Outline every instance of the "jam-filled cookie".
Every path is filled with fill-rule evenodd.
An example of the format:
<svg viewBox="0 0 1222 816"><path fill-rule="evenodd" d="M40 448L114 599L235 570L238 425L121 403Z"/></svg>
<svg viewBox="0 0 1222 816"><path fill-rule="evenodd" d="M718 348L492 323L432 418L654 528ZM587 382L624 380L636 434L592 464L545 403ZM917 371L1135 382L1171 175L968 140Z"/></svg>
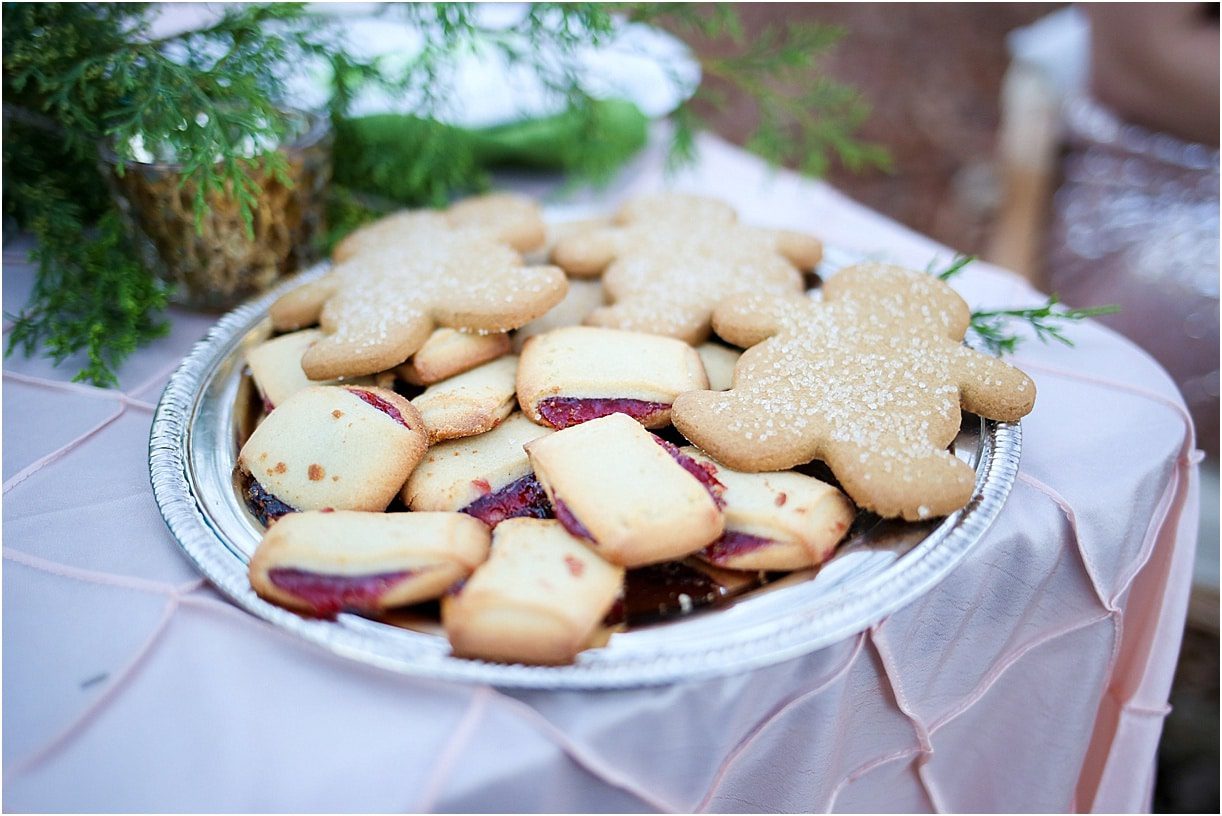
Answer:
<svg viewBox="0 0 1222 816"><path fill-rule="evenodd" d="M534 476L523 445L555 431L535 424L519 412L515 412L493 430L486 433L444 442L432 447L410 477L402 492L403 501L413 510L463 511L493 526L506 519L520 516L551 517L551 507L543 490Z"/></svg>
<svg viewBox="0 0 1222 816"><path fill-rule="evenodd" d="M542 316L513 332L513 347L519 353L527 340L534 336L546 333L559 328L581 325L589 314L604 304L603 288L600 282L572 278L568 283L568 290L563 300Z"/></svg>
<svg viewBox="0 0 1222 816"><path fill-rule="evenodd" d="M368 613L437 598L455 583L467 577L487 556L490 538L486 527L471 517L456 513L374 513L340 511L299 513L287 516L268 530L249 563L250 584L260 596L276 604L324 618L345 611Z"/></svg>
<svg viewBox="0 0 1222 816"><path fill-rule="evenodd" d="M729 390L733 384L733 377L735 365L741 355L741 351L713 342L706 342L696 348L703 364L709 381L709 391L722 391Z"/></svg>
<svg viewBox="0 0 1222 816"><path fill-rule="evenodd" d="M312 386L294 394L274 411L256 429L239 452L238 467L253 480L247 487L249 499L264 523L290 510L333 509L379 511L386 508L425 453L428 442L423 420L411 403L392 391L373 387L340 386Z"/></svg>
<svg viewBox="0 0 1222 816"><path fill-rule="evenodd" d="M265 409L268 413L298 391L311 386L340 384L340 380L313 381L308 379L301 365L302 356L308 347L323 335L319 330L310 329L286 334L272 338L250 348L245 355L253 380L263 400ZM382 384L381 374L347 379L344 383L358 386Z"/></svg>
<svg viewBox="0 0 1222 816"><path fill-rule="evenodd" d="M464 332L447 328L438 328L409 360L395 369L395 374L412 385L426 386L463 373L483 364L508 354L513 348L508 333L483 334Z"/></svg>
<svg viewBox="0 0 1222 816"><path fill-rule="evenodd" d="M553 665L570 663L599 636L600 625L621 592L625 570L609 564L553 520L518 518L502 522L494 532L490 558L459 588L442 598L442 621L455 655L494 661Z"/></svg>
<svg viewBox="0 0 1222 816"><path fill-rule="evenodd" d="M523 348L517 379L518 400L524 412L537 423L560 429L614 413L628 414L648 428L661 428L670 423L670 406L680 392L707 389L708 381L698 352L684 342L656 335L593 327L577 326L558 329L532 338Z"/></svg>
<svg viewBox="0 0 1222 816"><path fill-rule="evenodd" d="M515 378L519 359L511 354L430 386L411 401L422 417L432 443L484 433L496 427L510 414L515 406Z"/></svg>
<svg viewBox="0 0 1222 816"><path fill-rule="evenodd" d="M629 416L617 413L578 425L528 443L526 449L536 475L550 499L557 519L574 535L594 543L597 552L611 562L629 567L676 559L698 551L722 535L724 521L719 507L721 486L708 469L643 428Z"/></svg>
<svg viewBox="0 0 1222 816"><path fill-rule="evenodd" d="M689 457L715 469L715 476L723 486L725 531L721 537L696 555L719 567L741 570L789 571L817 566L828 559L852 523L856 511L850 500L833 486L813 477L794 472L743 473L721 466L692 446L680 449Z"/></svg>

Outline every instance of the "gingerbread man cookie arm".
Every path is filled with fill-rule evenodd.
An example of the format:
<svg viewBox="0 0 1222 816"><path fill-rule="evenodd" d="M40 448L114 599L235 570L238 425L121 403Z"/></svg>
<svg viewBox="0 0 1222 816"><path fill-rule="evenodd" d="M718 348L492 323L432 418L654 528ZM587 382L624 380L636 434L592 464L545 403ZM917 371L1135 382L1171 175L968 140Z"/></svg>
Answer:
<svg viewBox="0 0 1222 816"><path fill-rule="evenodd" d="M320 314L326 301L336 292L337 282L332 274L296 288L282 296L271 306L269 312L273 326L278 331L291 331L315 325L319 320Z"/></svg>
<svg viewBox="0 0 1222 816"><path fill-rule="evenodd" d="M713 312L712 325L717 335L731 344L745 348L757 345L778 332L785 326L794 324L802 319L816 307L804 294L785 297L761 295L749 295L724 299Z"/></svg>
<svg viewBox="0 0 1222 816"><path fill-rule="evenodd" d="M777 252L791 262L794 266L803 271L813 270L823 257L823 243L812 236L799 232L788 230L770 230Z"/></svg>
<svg viewBox="0 0 1222 816"><path fill-rule="evenodd" d="M353 311L359 311L359 306L344 303L341 296L328 301L323 308L319 323L325 334L302 355L302 368L310 379L322 380L360 376L382 372L404 361L425 344L434 329L433 321L423 312L407 303L396 304L395 319L387 321L383 330L364 337L343 330L344 320L336 317L346 306Z"/></svg>
<svg viewBox="0 0 1222 816"><path fill-rule="evenodd" d="M454 229L477 229L495 240L509 245L519 252L528 252L542 246L546 237L546 228L536 203L528 198L510 193L495 193L459 201L445 211L445 218Z"/></svg>
<svg viewBox="0 0 1222 816"><path fill-rule="evenodd" d="M505 288L505 293L491 298L487 289L462 282L447 288L445 299L440 297L430 312L438 324L447 327L479 332L505 332L519 327L543 315L563 300L568 288L567 279L561 269L553 266L514 267L511 284L496 284Z"/></svg>
<svg viewBox="0 0 1222 816"><path fill-rule="evenodd" d="M672 405L672 422L682 435L714 459L733 469L748 472L774 471L785 470L820 457L820 439L784 422L768 424L770 418L760 413L760 407L740 389L721 392L692 391L679 394Z"/></svg>
<svg viewBox="0 0 1222 816"><path fill-rule="evenodd" d="M552 250L550 260L572 276L582 278L599 276L611 264L620 252L620 247L623 231L618 228L594 228L567 235L558 240Z"/></svg>
<svg viewBox="0 0 1222 816"><path fill-rule="evenodd" d="M995 357L961 345L957 345L952 360L952 371L959 389L962 409L984 417L1000 421L1017 421L1032 411L1036 395L1035 383L1025 373Z"/></svg>

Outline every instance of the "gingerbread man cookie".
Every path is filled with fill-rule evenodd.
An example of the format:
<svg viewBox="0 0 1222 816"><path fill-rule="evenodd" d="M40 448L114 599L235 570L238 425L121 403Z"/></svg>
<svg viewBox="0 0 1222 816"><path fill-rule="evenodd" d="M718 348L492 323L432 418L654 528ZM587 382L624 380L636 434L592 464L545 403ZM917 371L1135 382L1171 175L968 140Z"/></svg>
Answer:
<svg viewBox="0 0 1222 816"><path fill-rule="evenodd" d="M476 229L484 231L492 238L524 253L537 249L544 243L547 231L536 203L529 198L509 193L495 193L462 200L443 211L403 210L384 217L355 231L340 242L332 252L332 260L338 265L363 252L395 244L404 230L410 230L427 220L440 229Z"/></svg>
<svg viewBox="0 0 1222 816"><path fill-rule="evenodd" d="M1031 411L1035 397L1035 384L1020 370L961 344L971 317L967 305L949 286L930 275L881 264L864 264L841 271L824 285L822 302L756 296L725 301L717 310L713 322L719 336L748 349L736 365L732 390L688 392L674 400L673 423L691 441L727 466L744 471L782 470L817 458L826 462L854 502L883 516L914 520L947 514L965 505L973 494L975 471L947 450L960 428L960 408L994 420L1015 421Z"/></svg>
<svg viewBox="0 0 1222 816"><path fill-rule="evenodd" d="M612 227L591 229L559 239L552 253L552 261L576 277L602 274L605 292L612 304L593 311L586 319L586 324L668 335L697 345L709 336L711 312L724 298L751 293L799 296L803 290L803 271L817 264L823 251L819 240L794 232L756 228L742 225L731 207L714 199L670 193L637 199L621 208Z"/></svg>
<svg viewBox="0 0 1222 816"><path fill-rule="evenodd" d="M568 285L562 270L547 266L526 267L517 252L499 239L492 212L486 207L476 208L479 216L454 220L452 213L465 205L459 205L447 213L424 211L392 216L393 228L373 233L327 275L287 293L273 304L270 311L274 328L283 331L319 324L324 335L302 356L302 369L313 380L371 374L397 366L421 348L438 325L478 332L506 332L541 316L564 297Z"/></svg>

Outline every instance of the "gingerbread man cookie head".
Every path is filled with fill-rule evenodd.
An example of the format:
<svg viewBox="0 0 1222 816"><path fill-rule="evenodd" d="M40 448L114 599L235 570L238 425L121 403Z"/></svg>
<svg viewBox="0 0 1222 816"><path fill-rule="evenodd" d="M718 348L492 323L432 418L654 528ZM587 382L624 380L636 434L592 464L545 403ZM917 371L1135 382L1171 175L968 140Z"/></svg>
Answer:
<svg viewBox="0 0 1222 816"><path fill-rule="evenodd" d="M1035 396L1035 384L1019 370L961 344L971 313L951 287L929 275L875 263L846 269L826 283L822 302L754 296L728 301L717 309L713 323L723 339L749 347L736 365L732 390L687 392L674 400L673 422L688 439L730 467L750 471L781 470L816 459L824 460L856 503L883 516L913 520L947 514L965 505L974 491L975 471L947 450L961 424L961 408L990 419L1014 421L1031 412Z"/></svg>
<svg viewBox="0 0 1222 816"><path fill-rule="evenodd" d="M798 296L803 290L802 270L812 268L821 258L821 245L816 239L797 233L751 227L739 223L733 209L719 200L672 193L636 199L622 207L611 226L590 229L562 238L553 249L552 260L573 276L603 275L604 288L611 305L595 310L586 320L586 324L666 335L697 344L709 337L711 313L722 299L751 292Z"/></svg>
<svg viewBox="0 0 1222 816"><path fill-rule="evenodd" d="M404 210L378 220L355 231L339 243L333 251L332 258L337 265L365 251L379 249L400 241L406 232L416 229L473 229L481 231L486 237L508 245L519 252L529 252L542 244L545 237L545 226L537 204L529 198L509 193L493 193L463 200L442 211Z"/></svg>
<svg viewBox="0 0 1222 816"><path fill-rule="evenodd" d="M480 332L506 332L541 316L564 297L568 282L560 269L548 266L525 266L518 252L497 238L493 210L468 204L457 219L446 213L422 212L393 216L393 230L368 235L351 256L325 277L298 288L279 299L271 308L272 324L281 331L318 323L324 336L304 353L301 366L311 379L357 376L385 370L403 362L423 345L437 326Z"/></svg>

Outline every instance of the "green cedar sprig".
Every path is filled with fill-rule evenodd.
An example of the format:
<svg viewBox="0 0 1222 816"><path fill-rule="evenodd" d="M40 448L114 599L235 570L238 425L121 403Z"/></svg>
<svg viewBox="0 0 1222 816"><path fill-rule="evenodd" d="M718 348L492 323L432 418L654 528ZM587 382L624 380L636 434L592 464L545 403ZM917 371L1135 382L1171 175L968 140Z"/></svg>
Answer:
<svg viewBox="0 0 1222 816"><path fill-rule="evenodd" d="M1060 299L1054 292L1042 306L1030 308L972 311L971 328L987 349L995 354L1002 355L1014 353L1022 338L1007 329L1011 321L1026 322L1035 332L1037 338L1044 343L1055 341L1072 348L1075 344L1064 333L1065 325L1090 318L1120 312L1119 305L1109 305L1080 309L1057 308Z"/></svg>
<svg viewBox="0 0 1222 816"><path fill-rule="evenodd" d="M170 326L158 316L166 305L168 287L146 272L130 250L126 234L116 211L106 211L95 226L85 226L77 208L58 191L45 185L20 190L32 215L31 227L38 244L32 255L40 269L26 309L16 318L9 339L8 352L20 348L28 357L39 345L56 364L83 352L87 360L73 380L103 386L118 385L115 372L120 362L146 341L166 335Z"/></svg>
<svg viewBox="0 0 1222 816"><path fill-rule="evenodd" d="M957 275L969 264L976 260L976 256L957 253L948 266L937 275L940 280L947 281Z"/></svg>
<svg viewBox="0 0 1222 816"><path fill-rule="evenodd" d="M970 329L986 349L999 356L1015 353L1023 338L1011 329L1011 323L1015 321L1029 325L1042 343L1055 341L1072 348L1075 343L1064 333L1066 325L1090 318L1120 312L1118 304L1080 309L1057 308L1060 302L1058 294L1052 293L1044 304L1036 307L1008 309L974 310L971 314ZM961 272L965 267L976 259L973 255L956 254L951 263L936 276L946 282Z"/></svg>
<svg viewBox="0 0 1222 816"><path fill-rule="evenodd" d="M249 228L259 189L254 179L261 170L283 177L283 157L259 147L278 143L290 124L274 104L283 88L283 66L326 47L321 25L298 4L232 6L209 28L155 39L150 36L154 16L148 4L75 4L41 3L3 5L4 122L4 214L35 234L37 279L29 301L15 320L5 355L19 349L28 356L40 347L57 363L83 353L88 361L74 378L103 386L116 384L115 369L136 347L164 334L168 326L157 317L167 302L168 289L140 264L98 168L110 157L101 144L115 144L119 171L131 156L126 150L138 136L149 150L182 161L186 183L193 185L195 217L202 220L213 193L232 193Z"/></svg>

